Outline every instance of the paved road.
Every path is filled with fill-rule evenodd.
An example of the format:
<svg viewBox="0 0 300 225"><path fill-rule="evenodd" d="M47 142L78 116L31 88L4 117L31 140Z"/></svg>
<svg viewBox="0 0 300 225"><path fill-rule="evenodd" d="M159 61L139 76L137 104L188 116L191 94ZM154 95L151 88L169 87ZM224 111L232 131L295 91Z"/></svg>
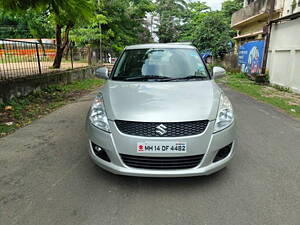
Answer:
<svg viewBox="0 0 300 225"><path fill-rule="evenodd" d="M250 98L225 88L235 107L237 115L239 136L238 153L230 165L219 173L206 177L170 179L122 177L110 174L93 165L86 154L86 138L84 130L84 121L92 96L87 96L76 103L67 106L0 140L0 225L7 225L130 225L227 225L300 225L300 123L277 111L270 106L257 102Z"/></svg>

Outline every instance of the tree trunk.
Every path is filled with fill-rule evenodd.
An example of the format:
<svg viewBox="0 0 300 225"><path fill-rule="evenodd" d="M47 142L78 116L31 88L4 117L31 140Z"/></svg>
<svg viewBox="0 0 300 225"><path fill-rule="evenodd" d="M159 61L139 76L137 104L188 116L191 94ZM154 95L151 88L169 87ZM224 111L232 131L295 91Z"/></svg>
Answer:
<svg viewBox="0 0 300 225"><path fill-rule="evenodd" d="M65 60L68 60L69 59L69 55L70 45L69 43L65 49L63 54L65 55Z"/></svg>
<svg viewBox="0 0 300 225"><path fill-rule="evenodd" d="M88 58L88 65L92 65L92 55L91 46L88 46L88 54L87 52Z"/></svg>
<svg viewBox="0 0 300 225"><path fill-rule="evenodd" d="M40 43L43 53L43 56L46 56L45 46L44 45L41 38L38 38L38 42Z"/></svg>
<svg viewBox="0 0 300 225"><path fill-rule="evenodd" d="M63 55L63 49L61 48L59 49L57 49L57 50L54 62L53 67L58 69L59 68L60 68Z"/></svg>
<svg viewBox="0 0 300 225"><path fill-rule="evenodd" d="M62 40L61 39L61 33L62 25L61 27L58 23L56 26L56 54L53 65L54 68L60 68L61 61L62 57L62 54L60 52Z"/></svg>
<svg viewBox="0 0 300 225"><path fill-rule="evenodd" d="M63 41L61 36L62 34L61 32L62 26L58 24L56 26L56 43L57 47L56 50L56 54L53 65L54 68L60 68L63 55L63 53L66 47L69 43L69 31L71 30L72 26L73 25L68 24L65 30L64 35Z"/></svg>

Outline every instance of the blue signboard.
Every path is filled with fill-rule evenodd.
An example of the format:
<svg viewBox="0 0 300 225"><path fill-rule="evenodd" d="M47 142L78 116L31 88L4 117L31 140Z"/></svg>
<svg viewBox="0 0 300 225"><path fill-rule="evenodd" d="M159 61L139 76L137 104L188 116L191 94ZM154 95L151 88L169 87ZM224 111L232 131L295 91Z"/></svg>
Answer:
<svg viewBox="0 0 300 225"><path fill-rule="evenodd" d="M238 58L238 62L241 66L241 71L250 74L256 74L261 72L262 65L264 52L264 45L265 41L254 41L243 44L239 49Z"/></svg>

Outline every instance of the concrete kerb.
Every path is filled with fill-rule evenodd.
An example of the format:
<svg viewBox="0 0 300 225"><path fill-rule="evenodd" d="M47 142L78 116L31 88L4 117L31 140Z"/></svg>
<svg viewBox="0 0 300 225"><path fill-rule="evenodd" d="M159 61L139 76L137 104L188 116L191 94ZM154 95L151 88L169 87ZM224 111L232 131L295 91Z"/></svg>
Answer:
<svg viewBox="0 0 300 225"><path fill-rule="evenodd" d="M0 81L0 104L8 101L15 97L23 97L47 87L50 85L59 84L69 84L75 81L83 80L89 78L93 78L96 70L99 66L89 66L91 67L75 68L77 69L55 72L47 73L37 76L28 76L5 81Z"/></svg>

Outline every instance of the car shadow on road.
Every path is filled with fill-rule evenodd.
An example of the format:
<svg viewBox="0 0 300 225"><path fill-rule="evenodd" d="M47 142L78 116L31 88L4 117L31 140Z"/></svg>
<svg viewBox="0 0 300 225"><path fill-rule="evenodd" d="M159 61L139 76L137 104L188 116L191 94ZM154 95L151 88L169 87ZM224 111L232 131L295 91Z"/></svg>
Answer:
<svg viewBox="0 0 300 225"><path fill-rule="evenodd" d="M213 174L206 176L187 177L169 178L162 178L140 177L136 177L116 175L106 171L94 165L97 175L98 179L105 180L105 182L109 182L112 186L119 186L125 187L123 186L133 187L137 188L137 187L149 189L153 190L157 189L162 190L180 190L189 188L202 187L208 187L218 186L222 183L227 181L231 175L230 176L231 172L230 168L225 168Z"/></svg>

